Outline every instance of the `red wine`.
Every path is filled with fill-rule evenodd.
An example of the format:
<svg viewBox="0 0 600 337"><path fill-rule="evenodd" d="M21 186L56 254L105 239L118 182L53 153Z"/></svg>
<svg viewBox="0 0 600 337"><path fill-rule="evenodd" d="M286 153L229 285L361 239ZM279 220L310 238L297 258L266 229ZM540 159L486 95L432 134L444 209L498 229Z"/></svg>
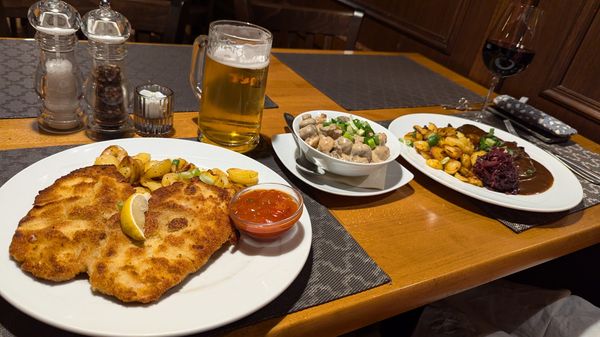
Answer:
<svg viewBox="0 0 600 337"><path fill-rule="evenodd" d="M514 75L524 70L531 62L535 54L534 51L517 47L501 41L487 40L484 45L482 53L484 62L487 68L494 73L504 77Z"/></svg>

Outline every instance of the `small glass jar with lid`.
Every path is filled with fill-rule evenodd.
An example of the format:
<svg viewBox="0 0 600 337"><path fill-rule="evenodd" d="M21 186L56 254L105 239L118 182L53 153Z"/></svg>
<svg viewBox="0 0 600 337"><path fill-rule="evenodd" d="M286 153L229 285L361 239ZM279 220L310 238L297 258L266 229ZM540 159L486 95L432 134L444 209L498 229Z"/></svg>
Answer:
<svg viewBox="0 0 600 337"><path fill-rule="evenodd" d="M120 13L111 9L109 0L101 0L99 8L86 13L82 19L82 32L87 36L89 51L93 61L91 70L84 84L84 92L86 112L88 117L88 126L87 133L90 138L97 140L127 137L134 135L133 123L129 115L132 107L132 91L125 74L124 62L127 52L125 43L130 35L131 27L127 18Z"/></svg>
<svg viewBox="0 0 600 337"><path fill-rule="evenodd" d="M28 19L30 23L36 30L35 38L40 49L40 57L35 76L35 89L42 101L42 105L38 121L38 127L45 132L61 134L74 132L80 130L84 124L80 101L82 97L82 87L83 79L75 57L75 48L78 43L76 33L81 25L81 18L77 10L70 5L60 0L43 0L33 4L28 11Z"/></svg>

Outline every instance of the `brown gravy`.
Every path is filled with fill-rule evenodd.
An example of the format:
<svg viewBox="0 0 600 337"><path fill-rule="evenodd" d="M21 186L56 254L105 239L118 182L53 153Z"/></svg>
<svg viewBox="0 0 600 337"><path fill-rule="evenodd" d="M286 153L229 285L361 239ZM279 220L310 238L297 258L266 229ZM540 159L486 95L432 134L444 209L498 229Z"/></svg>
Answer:
<svg viewBox="0 0 600 337"><path fill-rule="evenodd" d="M518 194L522 195L526 195L537 194L545 191L550 188L553 184L554 179L551 173L540 163L532 159L534 165L536 170L532 176L528 177L521 177L517 180L519 181Z"/></svg>
<svg viewBox="0 0 600 337"><path fill-rule="evenodd" d="M515 142L506 142L507 147L513 151L516 151L515 162L519 173L518 184L518 195L529 195L541 193L545 191L551 187L554 181L552 174L539 162L531 158L523 149L518 147ZM472 141L477 148L481 137L488 133L473 125L466 124L456 129Z"/></svg>

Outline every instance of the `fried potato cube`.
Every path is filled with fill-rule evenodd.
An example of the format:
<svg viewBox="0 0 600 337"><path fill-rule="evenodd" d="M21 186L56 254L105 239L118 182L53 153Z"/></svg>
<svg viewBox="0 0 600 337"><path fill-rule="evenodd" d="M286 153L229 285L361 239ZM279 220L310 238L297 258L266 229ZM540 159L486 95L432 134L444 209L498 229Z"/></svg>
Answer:
<svg viewBox="0 0 600 337"><path fill-rule="evenodd" d="M414 127L413 127L416 131L422 135L425 135L430 132L428 129L423 127L419 125L414 125Z"/></svg>
<svg viewBox="0 0 600 337"><path fill-rule="evenodd" d="M473 144L469 138L465 137L465 138L460 139L461 145L459 146L464 153L471 154L474 152L475 148Z"/></svg>
<svg viewBox="0 0 600 337"><path fill-rule="evenodd" d="M463 176L466 177L470 177L474 175L474 174L471 170L466 168L467 167L462 166L461 167L458 172L459 173Z"/></svg>
<svg viewBox="0 0 600 337"><path fill-rule="evenodd" d="M469 183L469 181L467 177L463 176L460 172L456 172L454 175L454 177L461 181L468 183Z"/></svg>
<svg viewBox="0 0 600 337"><path fill-rule="evenodd" d="M443 168L443 166L440 160L436 159L427 159L426 162L427 165L435 169L442 170Z"/></svg>
<svg viewBox="0 0 600 337"><path fill-rule="evenodd" d="M428 152L424 152L420 151L418 152L424 159L428 160L429 159L433 159L430 153Z"/></svg>
<svg viewBox="0 0 600 337"><path fill-rule="evenodd" d="M444 142L444 144L449 146L460 147L462 144L458 137L445 137Z"/></svg>
<svg viewBox="0 0 600 337"><path fill-rule="evenodd" d="M465 153L463 153L460 159L462 167L466 169L470 169L472 166L471 160L471 156Z"/></svg>
<svg viewBox="0 0 600 337"><path fill-rule="evenodd" d="M433 158L438 160L442 160L444 158L448 156L442 147L436 146L434 147L432 147L430 152Z"/></svg>
<svg viewBox="0 0 600 337"><path fill-rule="evenodd" d="M430 146L428 142L427 141L419 140L420 141L415 141L413 144L414 148L421 152L429 152L430 150Z"/></svg>
<svg viewBox="0 0 600 337"><path fill-rule="evenodd" d="M444 166L444 171L449 174L452 175L454 175L460 169L461 165L462 164L458 161L454 159L450 159Z"/></svg>
<svg viewBox="0 0 600 337"><path fill-rule="evenodd" d="M477 151L471 154L471 162L472 166L474 166L478 158L479 157L484 155L487 153L484 151Z"/></svg>
<svg viewBox="0 0 600 337"><path fill-rule="evenodd" d="M414 132L410 132L405 135L404 135L403 139L406 141L409 141L410 143L411 144L418 140L421 140L416 138L416 132L412 131Z"/></svg>
<svg viewBox="0 0 600 337"><path fill-rule="evenodd" d="M444 148L444 150L450 158L455 159L460 159L463 153L463 151L458 147L457 146L445 145Z"/></svg>
<svg viewBox="0 0 600 337"><path fill-rule="evenodd" d="M470 183L477 186L482 187L483 187L483 185L482 181L478 178L474 176L470 177L468 177L469 183Z"/></svg>

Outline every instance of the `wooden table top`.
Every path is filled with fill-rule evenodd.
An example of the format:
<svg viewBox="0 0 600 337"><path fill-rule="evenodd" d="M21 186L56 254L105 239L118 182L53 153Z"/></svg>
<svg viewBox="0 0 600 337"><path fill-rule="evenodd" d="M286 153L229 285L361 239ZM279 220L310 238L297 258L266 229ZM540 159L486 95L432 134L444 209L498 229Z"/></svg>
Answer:
<svg viewBox="0 0 600 337"><path fill-rule="evenodd" d="M392 279L391 283L373 289L228 333L228 336L335 336L381 320L445 297L519 271L600 242L600 207L596 206L567 216L554 223L517 234L479 210L473 200L435 182L401 160L402 164L415 174L414 180L392 193L372 198L354 198L317 194L316 199L328 208L363 248ZM293 114L315 109L344 110L273 56L270 66L267 93L280 107L264 112L262 133L268 138L284 131L283 112L287 111ZM92 143L82 131L71 135L45 135L38 132L35 119L0 119L0 150L68 144ZM417 54L402 54L481 95L485 95L486 89L463 77ZM352 112L373 120L389 120L405 114L421 112L450 113L440 108L426 107L356 111ZM175 113L175 137L196 137L195 112ZM580 136L574 136L574 140L589 150L600 153L600 145ZM322 51L274 50L274 52L307 52L330 53ZM361 53L366 54L392 54L388 53Z"/></svg>

